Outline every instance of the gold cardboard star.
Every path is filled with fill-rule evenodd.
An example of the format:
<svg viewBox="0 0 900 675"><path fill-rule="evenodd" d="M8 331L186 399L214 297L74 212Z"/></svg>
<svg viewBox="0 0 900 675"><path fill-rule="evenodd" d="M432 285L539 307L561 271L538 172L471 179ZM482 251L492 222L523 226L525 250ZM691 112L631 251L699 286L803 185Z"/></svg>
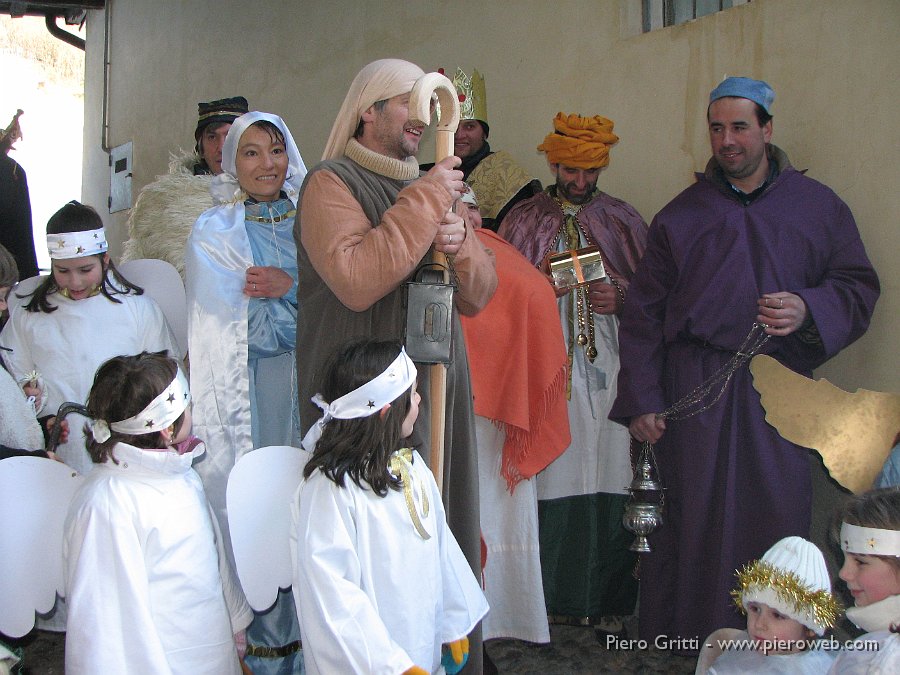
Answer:
<svg viewBox="0 0 900 675"><path fill-rule="evenodd" d="M756 355L750 364L754 387L760 394L767 420L785 439L818 452L831 476L847 489L857 494L870 489L890 452L900 427L900 395L859 389L851 394L823 379L816 381L796 373L769 356Z"/></svg>

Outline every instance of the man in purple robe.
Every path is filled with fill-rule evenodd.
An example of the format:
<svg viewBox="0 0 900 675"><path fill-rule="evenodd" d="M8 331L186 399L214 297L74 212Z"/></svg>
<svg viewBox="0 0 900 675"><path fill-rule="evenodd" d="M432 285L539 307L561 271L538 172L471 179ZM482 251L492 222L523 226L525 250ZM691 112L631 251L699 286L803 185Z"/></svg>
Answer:
<svg viewBox="0 0 900 675"><path fill-rule="evenodd" d="M653 552L642 556L639 634L650 641L659 636L702 640L716 628L742 626L729 594L736 569L761 555L778 540L789 535L809 536L811 509L809 452L784 440L767 422L748 367L738 368L720 399L705 409L722 387L692 408L700 414L666 420L658 415L691 393L733 357L757 321L770 337L760 350L805 376L862 335L868 325L880 288L848 206L828 188L794 169L783 151L771 144L773 90L763 81L729 77L711 92L707 116L713 157L695 183L670 202L653 220L646 251L633 280L620 327L621 359L617 398L609 417L628 426L634 439L654 443L665 494L665 523L649 538ZM698 649L682 641L683 652Z"/></svg>

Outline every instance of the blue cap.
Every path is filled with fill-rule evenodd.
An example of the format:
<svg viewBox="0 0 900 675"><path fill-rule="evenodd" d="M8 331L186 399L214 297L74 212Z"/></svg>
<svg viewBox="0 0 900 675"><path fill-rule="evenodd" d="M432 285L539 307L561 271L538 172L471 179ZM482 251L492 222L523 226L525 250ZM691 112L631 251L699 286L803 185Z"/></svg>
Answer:
<svg viewBox="0 0 900 675"><path fill-rule="evenodd" d="M727 77L710 93L710 103L724 97L738 97L748 99L760 105L767 113L771 114L770 108L775 98L775 91L764 81L743 77Z"/></svg>

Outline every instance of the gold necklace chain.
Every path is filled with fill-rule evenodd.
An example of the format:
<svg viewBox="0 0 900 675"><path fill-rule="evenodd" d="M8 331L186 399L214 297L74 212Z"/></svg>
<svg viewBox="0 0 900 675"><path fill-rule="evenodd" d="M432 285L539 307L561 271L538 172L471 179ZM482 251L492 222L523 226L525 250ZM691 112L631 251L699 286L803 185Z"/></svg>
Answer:
<svg viewBox="0 0 900 675"><path fill-rule="evenodd" d="M573 333L577 325L578 332L577 337L571 334L569 338L569 350L570 378L573 359L574 342L582 347L589 362L593 363L598 353L595 344L595 330L593 312L587 288L577 286L569 296L570 306L569 312ZM563 201L554 193L552 197L562 213L563 221L549 249L556 249L565 230L566 233L566 246L573 250L579 249L578 233L583 234L587 243L591 243L579 220L578 215L588 202L578 205ZM574 221L574 227L570 227L569 218ZM570 381L567 389L570 393Z"/></svg>

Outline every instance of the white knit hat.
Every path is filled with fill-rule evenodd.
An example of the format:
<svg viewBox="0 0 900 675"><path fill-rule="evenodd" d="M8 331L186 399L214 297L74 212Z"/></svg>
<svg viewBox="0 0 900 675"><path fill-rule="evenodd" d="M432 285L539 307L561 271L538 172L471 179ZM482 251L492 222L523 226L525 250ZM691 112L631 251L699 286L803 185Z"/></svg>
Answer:
<svg viewBox="0 0 900 675"><path fill-rule="evenodd" d="M803 624L821 637L828 628L833 626L840 608L831 592L830 578L822 553L814 544L800 537L792 536L780 540L765 553L761 559L749 564L736 574L740 585L732 593L739 608L745 612L747 603L754 602L762 603Z"/></svg>

